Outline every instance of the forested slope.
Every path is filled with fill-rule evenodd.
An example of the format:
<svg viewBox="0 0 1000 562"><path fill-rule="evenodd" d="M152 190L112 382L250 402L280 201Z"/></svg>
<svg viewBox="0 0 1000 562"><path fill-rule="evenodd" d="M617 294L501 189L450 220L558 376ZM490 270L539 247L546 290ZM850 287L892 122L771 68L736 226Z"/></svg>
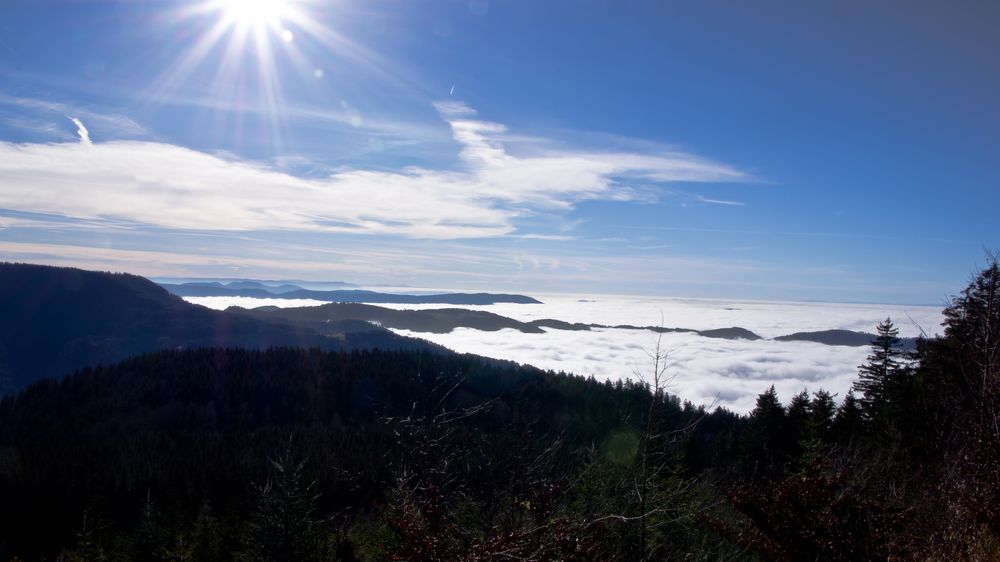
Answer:
<svg viewBox="0 0 1000 562"><path fill-rule="evenodd" d="M162 351L103 368L85 370L60 381L43 381L0 403L0 502L1 555L54 556L63 548L88 549L79 539L85 516L101 548L123 558L155 559L158 552L141 537L154 509L160 550L193 533L199 511L209 505L219 527L217 539L231 552L243 552L256 535L252 523L262 495L257 486L274 474L272 462L290 449L294 464L304 460L302 483L313 482L317 500L309 509L324 533L312 547L366 551L377 560L410 547L450 524L451 553L522 528L531 518L557 516L576 528L607 514L617 500L605 476L624 486L651 398L644 385L605 383L523 367L503 367L472 357L431 353L371 351L340 353L286 348L263 351L228 350ZM716 430L738 424L737 417L722 410L713 415L662 396L656 409L663 427L681 429L707 417L722 425L698 437L710 443ZM413 485L413 509L424 509L442 493L440 521L396 511ZM580 477L590 481L591 494L568 486ZM607 532L616 537L625 528L613 525ZM627 502L613 509L631 510Z"/></svg>
<svg viewBox="0 0 1000 562"><path fill-rule="evenodd" d="M135 354L162 349L217 347L267 348L273 346L319 347L330 350L375 347L406 349L440 349L427 342L401 337L371 325L357 322L335 324L327 328L327 338L307 328L257 320L243 315L215 311L188 303L152 282L137 276L24 264L0 263L0 368L0 396L40 378L62 376L78 368L121 360Z"/></svg>
<svg viewBox="0 0 1000 562"><path fill-rule="evenodd" d="M773 388L761 394L749 416L702 409L663 392L661 361L644 373L652 383L610 383L452 354L379 351L332 352L303 348L166 350L34 385L0 405L0 558L88 560L407 560L411 561L560 560L996 560L1000 555L1000 268L993 259L946 308L944 335L906 350L889 318L880 324L854 390L844 398L804 390L783 404Z"/></svg>

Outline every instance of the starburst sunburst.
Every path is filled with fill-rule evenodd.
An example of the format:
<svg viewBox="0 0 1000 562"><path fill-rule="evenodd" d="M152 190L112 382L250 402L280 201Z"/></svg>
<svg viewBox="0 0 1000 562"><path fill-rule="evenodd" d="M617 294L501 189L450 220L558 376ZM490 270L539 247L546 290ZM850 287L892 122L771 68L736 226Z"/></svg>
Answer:
<svg viewBox="0 0 1000 562"><path fill-rule="evenodd" d="M327 74L322 68L334 62L356 68L363 74L396 83L399 72L387 70L387 64L371 51L338 32L329 25L334 4L322 3L318 0L186 0L165 19L174 35L170 38L184 37L188 44L149 88L145 97L152 102L182 98L195 100L201 106L217 109L210 134L233 134L244 138L249 132L247 128L261 116L270 124L267 131L258 131L254 138L269 133L274 144L278 145L286 116L283 99L285 90L295 87L295 81L306 80L314 81ZM318 53L325 58L322 63L315 59Z"/></svg>
<svg viewBox="0 0 1000 562"><path fill-rule="evenodd" d="M233 19L239 26L258 27L266 27L286 31L282 27L282 19L291 13L292 8L287 0L221 0L216 3L219 11L226 17Z"/></svg>

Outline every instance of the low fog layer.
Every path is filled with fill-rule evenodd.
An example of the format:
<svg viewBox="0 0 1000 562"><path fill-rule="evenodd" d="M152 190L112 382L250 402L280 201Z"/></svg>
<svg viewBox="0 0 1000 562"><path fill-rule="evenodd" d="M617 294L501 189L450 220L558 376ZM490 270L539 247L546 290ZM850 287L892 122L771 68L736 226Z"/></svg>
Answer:
<svg viewBox="0 0 1000 562"><path fill-rule="evenodd" d="M713 300L599 296L582 298L546 295L540 305L503 304L465 308L488 311L524 321L548 318L572 322L663 326L704 330L740 326L767 338L803 331L842 329L872 332L877 322L891 315L903 336L918 336L921 329L931 335L940 330L940 307L920 306ZM823 388L843 398L857 376L857 366L863 362L869 350L865 347L832 346L808 342L749 341L708 338L689 333L666 333L660 341L661 348L669 353L669 391L697 404L720 405L742 412L752 409L756 396L773 383L784 401L804 388L813 391ZM399 334L426 339L454 350L530 364L542 368L593 376L601 380L638 379L650 381L652 366L649 355L657 346L657 334L648 330L596 329L589 331L546 330L541 334L531 334L509 329L493 332L461 328L445 334L393 330ZM311 306L322 302L237 297L187 297L187 301L219 309L229 306ZM399 309L432 309L441 305L379 305Z"/></svg>
<svg viewBox="0 0 1000 562"><path fill-rule="evenodd" d="M619 296L575 296L530 294L545 304L537 305L503 304L465 307L491 312L526 322L546 318L582 323L610 325L657 326L705 330L738 326L749 330L767 339L796 332L841 329L874 333L875 324L890 315L904 337L917 337L922 329L931 336L940 330L944 302L939 306L827 303L817 302L745 301ZM438 308L433 305L409 305L379 304L388 307L402 309Z"/></svg>
<svg viewBox="0 0 1000 562"><path fill-rule="evenodd" d="M789 342L734 340L708 338L688 333L667 333L660 342L661 348L669 353L668 391L694 403L722 405L740 412L752 409L757 394L774 384L783 400L804 388L812 390L826 389L843 397L855 379L858 366L864 359L869 349L862 347L831 346L807 342ZM649 354L656 348L657 334L642 330L603 329L588 331L546 330L545 334L528 334L509 329L491 333L461 327L448 334L434 334L395 330L399 334L423 338L455 350L527 363L542 368L592 375L599 380L638 379L651 382L652 366Z"/></svg>
<svg viewBox="0 0 1000 562"><path fill-rule="evenodd" d="M183 297L187 302L218 310L223 310L231 306L235 306L249 309L267 306L273 306L285 308L316 306L327 304L327 302L310 299L261 298L232 296L209 296L207 297Z"/></svg>

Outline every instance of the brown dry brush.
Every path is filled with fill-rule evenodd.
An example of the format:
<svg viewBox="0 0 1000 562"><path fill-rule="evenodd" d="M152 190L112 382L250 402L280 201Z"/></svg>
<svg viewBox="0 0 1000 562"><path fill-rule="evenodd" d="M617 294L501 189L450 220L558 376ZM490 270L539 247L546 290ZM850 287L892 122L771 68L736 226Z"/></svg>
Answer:
<svg viewBox="0 0 1000 562"><path fill-rule="evenodd" d="M562 445L558 437L541 450L507 451L504 456L510 464L492 465L496 460L468 447L467 436L455 422L488 413L493 401L469 407L447 409L444 405L456 386L446 390L431 411L438 413L388 421L396 431L401 451L414 451L399 461L398 480L386 521L395 539L388 552L389 559L413 562L477 562L495 560L521 560L531 562L605 560L597 536L598 526L560 515L564 491L552 476L554 460ZM470 481L471 474L493 475L489 482Z"/></svg>
<svg viewBox="0 0 1000 562"><path fill-rule="evenodd" d="M532 500L525 501L525 508L530 514L530 522L524 526L513 528L494 527L486 530L482 536L467 537L467 530L459 528L441 507L445 495L431 487L425 487L421 492L405 499L390 520L390 526L397 536L398 542L389 559L413 562L480 562L506 560L516 560L528 562L585 561L608 559L598 538L600 524L588 524L557 515L553 499L558 492L557 487L542 485Z"/></svg>
<svg viewBox="0 0 1000 562"><path fill-rule="evenodd" d="M854 561L896 559L913 550L912 545L900 540L899 530L908 519L908 511L852 485L847 470L829 472L823 459L808 464L800 473L779 480L751 485L741 485L722 490L736 516L705 512L699 513L699 519L722 536L768 560L791 562L802 560Z"/></svg>
<svg viewBox="0 0 1000 562"><path fill-rule="evenodd" d="M971 560L1000 560L1000 441L990 425L978 424L969 415L953 437L953 446L943 456L937 485L933 491L937 499L937 512L940 518L938 529L931 537L930 555L937 557Z"/></svg>
<svg viewBox="0 0 1000 562"><path fill-rule="evenodd" d="M388 518L388 525L395 535L396 541L389 554L390 559L414 562L480 562L496 560L519 560L531 562L579 561L608 559L599 540L601 524L574 519L560 514L560 501L563 491L560 485L545 479L535 480L520 490L517 496L507 500L517 502L520 518L494 517L494 524L487 526L468 525L470 518L463 513L465 491L462 485L445 476L444 469L416 474L412 473L401 476L394 498L395 506ZM447 489L438 484L443 478L453 484Z"/></svg>
<svg viewBox="0 0 1000 562"><path fill-rule="evenodd" d="M936 489L943 521L934 539L936 554L969 559L1000 560L1000 266L997 254L988 252L988 265L975 275L961 295L952 299L952 305L945 310L946 322L945 345L932 348L938 352L953 355L955 360L947 370L935 374L948 381L945 396L938 397L943 419L949 421L938 445L942 452Z"/></svg>

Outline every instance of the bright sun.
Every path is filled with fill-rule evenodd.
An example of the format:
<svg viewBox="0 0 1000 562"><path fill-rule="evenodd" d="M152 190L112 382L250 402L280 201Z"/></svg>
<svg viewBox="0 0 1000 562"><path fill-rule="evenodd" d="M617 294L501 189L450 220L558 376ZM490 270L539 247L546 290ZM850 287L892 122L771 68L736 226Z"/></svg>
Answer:
<svg viewBox="0 0 1000 562"><path fill-rule="evenodd" d="M275 146L281 144L279 136L286 114L283 101L284 86L294 79L313 81L319 80L327 74L319 60L312 60L311 54L321 53L324 60L333 58L383 73L381 65L368 50L358 45L322 20L336 0L171 0L169 23L190 28L198 33L184 37L186 46L174 62L165 68L150 89L150 96L160 99L192 86L219 103L221 120L234 113L243 127L243 114L264 115ZM215 71L204 70L209 64Z"/></svg>
<svg viewBox="0 0 1000 562"><path fill-rule="evenodd" d="M221 10L226 17L243 26L259 28L264 27L271 27L280 28L282 19L291 13L287 0L223 0Z"/></svg>

